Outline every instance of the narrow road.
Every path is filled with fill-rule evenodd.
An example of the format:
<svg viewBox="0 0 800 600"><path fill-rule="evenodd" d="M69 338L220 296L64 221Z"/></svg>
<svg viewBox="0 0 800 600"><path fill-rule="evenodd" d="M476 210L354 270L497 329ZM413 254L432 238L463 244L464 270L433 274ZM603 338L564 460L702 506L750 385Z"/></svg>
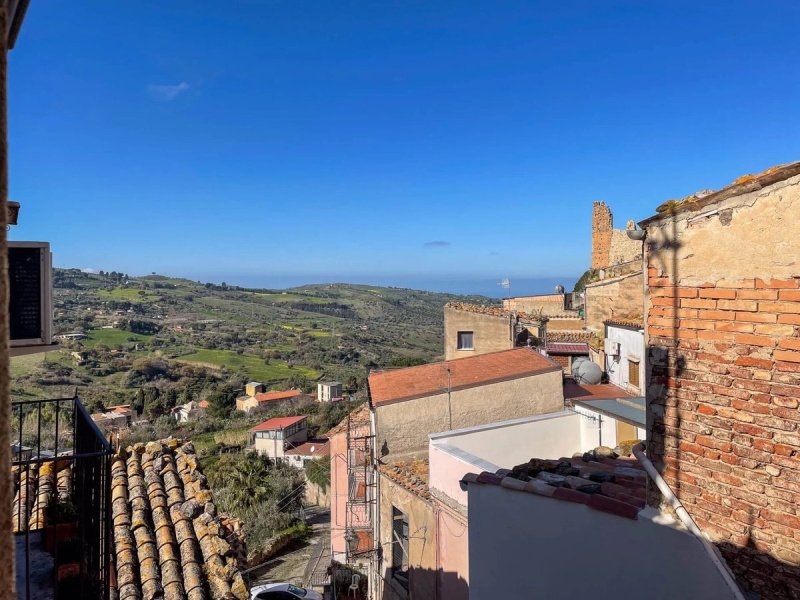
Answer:
<svg viewBox="0 0 800 600"><path fill-rule="evenodd" d="M276 560L262 569L252 572L250 580L251 586L273 582L289 582L299 586L304 586L307 570L312 569L317 557L314 552L315 549L330 532L330 511L326 508L313 506L306 509L306 515L307 523L311 526L312 532L307 540L290 545L283 554L276 558Z"/></svg>

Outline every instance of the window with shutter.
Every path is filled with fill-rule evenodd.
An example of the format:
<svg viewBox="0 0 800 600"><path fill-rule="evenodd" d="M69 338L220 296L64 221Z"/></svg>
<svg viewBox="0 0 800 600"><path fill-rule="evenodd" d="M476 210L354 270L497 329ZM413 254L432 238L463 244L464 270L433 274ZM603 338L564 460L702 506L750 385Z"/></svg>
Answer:
<svg viewBox="0 0 800 600"><path fill-rule="evenodd" d="M392 506L393 531L392 540L392 574L394 579L406 589L408 589L408 551L409 529L408 518L403 512Z"/></svg>

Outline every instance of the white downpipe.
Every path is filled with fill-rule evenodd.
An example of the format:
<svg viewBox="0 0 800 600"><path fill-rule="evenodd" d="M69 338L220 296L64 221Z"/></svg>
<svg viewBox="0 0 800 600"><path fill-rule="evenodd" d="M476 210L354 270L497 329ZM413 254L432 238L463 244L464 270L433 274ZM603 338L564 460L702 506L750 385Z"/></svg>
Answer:
<svg viewBox="0 0 800 600"><path fill-rule="evenodd" d="M727 584L736 600L746 600L727 565L721 557L716 548L701 531L671 489L644 452L645 442L641 442L632 448L632 452L670 505L674 510L676 515L684 526L699 539L710 558L717 568L726 584Z"/></svg>

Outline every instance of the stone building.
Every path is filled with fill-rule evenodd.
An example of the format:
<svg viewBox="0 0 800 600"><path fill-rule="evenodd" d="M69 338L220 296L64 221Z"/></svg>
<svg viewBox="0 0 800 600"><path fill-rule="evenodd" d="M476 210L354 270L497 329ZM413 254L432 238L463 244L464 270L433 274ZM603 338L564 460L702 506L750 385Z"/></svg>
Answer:
<svg viewBox="0 0 800 600"><path fill-rule="evenodd" d="M499 307L455 302L451 302L444 306L444 338L445 360L450 360L506 350L526 345L530 342L537 346L545 337L547 321L523 312L513 312Z"/></svg>
<svg viewBox="0 0 800 600"><path fill-rule="evenodd" d="M642 248L639 242L629 239L626 232L635 228L634 221L627 221L626 230L613 229L613 216L608 206L603 202L594 202L592 217L592 252L591 269L596 270L605 269L612 266L635 261L641 258Z"/></svg>
<svg viewBox="0 0 800 600"><path fill-rule="evenodd" d="M648 281L646 324L649 374L647 384L649 444L648 453L698 526L712 538L743 586L767 599L800 598L800 460L800 261L800 163L793 163L741 178L718 192L663 204L656 215L639 224L647 231L645 264Z"/></svg>

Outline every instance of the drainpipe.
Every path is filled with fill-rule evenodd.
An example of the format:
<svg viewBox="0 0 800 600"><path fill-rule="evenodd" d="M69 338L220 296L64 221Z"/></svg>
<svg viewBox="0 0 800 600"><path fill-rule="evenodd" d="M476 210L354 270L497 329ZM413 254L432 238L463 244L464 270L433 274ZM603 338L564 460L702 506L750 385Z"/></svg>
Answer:
<svg viewBox="0 0 800 600"><path fill-rule="evenodd" d="M663 495L664 499L668 502L683 525L694 535L698 538L736 600L746 600L735 580L729 568L720 555L716 548L701 531L680 501L674 494L667 483L644 453L645 443L641 442L631 449L634 455Z"/></svg>

